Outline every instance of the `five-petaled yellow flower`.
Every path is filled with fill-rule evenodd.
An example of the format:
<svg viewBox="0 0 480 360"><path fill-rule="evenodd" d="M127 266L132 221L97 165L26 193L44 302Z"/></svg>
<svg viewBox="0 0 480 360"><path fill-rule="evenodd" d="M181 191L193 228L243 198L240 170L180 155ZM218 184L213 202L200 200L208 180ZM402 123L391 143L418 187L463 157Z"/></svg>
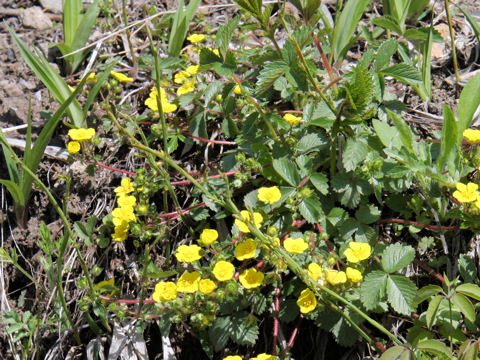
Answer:
<svg viewBox="0 0 480 360"><path fill-rule="evenodd" d="M468 141L472 143L479 143L480 141L480 130L472 129L467 129L463 131L463 137Z"/></svg>
<svg viewBox="0 0 480 360"><path fill-rule="evenodd" d="M233 264L230 263L222 260L223 261L218 261L215 265L212 271L212 272L217 280L222 282L230 280L233 277L234 273L234 269L235 271Z"/></svg>
<svg viewBox="0 0 480 360"><path fill-rule="evenodd" d="M370 257L371 253L371 247L368 243L354 242L350 242L349 244L349 248L344 251L344 254L349 262L353 263L357 263Z"/></svg>
<svg viewBox="0 0 480 360"><path fill-rule="evenodd" d="M247 238L244 242L237 245L235 249L235 255L237 259L241 261L255 257L256 250L257 248L255 242L251 239Z"/></svg>
<svg viewBox="0 0 480 360"><path fill-rule="evenodd" d="M208 279L201 279L198 285L198 291L203 294L210 294L215 288L215 284L212 280Z"/></svg>
<svg viewBox="0 0 480 360"><path fill-rule="evenodd" d="M155 290L152 296L153 300L157 302L165 301L169 301L175 299L177 296L177 288L174 282L166 282L160 281L162 282L157 283L155 287Z"/></svg>
<svg viewBox="0 0 480 360"><path fill-rule="evenodd" d="M286 122L292 126L297 124L303 119L300 117L298 117L292 114L288 113L284 115L283 118Z"/></svg>
<svg viewBox="0 0 480 360"><path fill-rule="evenodd" d="M327 270L325 274L326 279L331 285L335 285L344 283L347 281L347 277L345 272L343 271L329 270Z"/></svg>
<svg viewBox="0 0 480 360"><path fill-rule="evenodd" d="M312 311L316 308L317 302L314 293L309 289L304 289L297 300L297 304L300 308L300 312L304 314L308 313Z"/></svg>
<svg viewBox="0 0 480 360"><path fill-rule="evenodd" d="M86 129L84 128L80 128L76 129L69 129L68 134L71 139L71 140L78 141L82 141L89 140L95 136L95 129L91 128Z"/></svg>
<svg viewBox="0 0 480 360"><path fill-rule="evenodd" d="M118 72L116 72L112 70L110 73L116 80L122 83L125 83L132 82L134 79L122 73Z"/></svg>
<svg viewBox="0 0 480 360"><path fill-rule="evenodd" d="M322 267L316 263L310 263L308 266L308 274L312 279L316 281L323 275L324 271Z"/></svg>
<svg viewBox="0 0 480 360"><path fill-rule="evenodd" d="M204 41L206 37L205 36L204 34L193 34L189 36L186 39L192 43L195 43Z"/></svg>
<svg viewBox="0 0 480 360"><path fill-rule="evenodd" d="M454 191L452 195L460 202L463 203L467 203L471 202L476 201L479 196L479 195L478 191L477 193L478 185L474 183L462 184L464 183L457 183L456 186L457 191Z"/></svg>
<svg viewBox="0 0 480 360"><path fill-rule="evenodd" d="M81 148L80 143L77 141L71 141L67 143L67 151L71 154L75 154L79 152Z"/></svg>
<svg viewBox="0 0 480 360"><path fill-rule="evenodd" d="M300 254L304 252L308 247L308 245L303 238L294 238L296 239L291 238L287 238L286 240L285 238L283 245L286 250L291 253L296 254Z"/></svg>
<svg viewBox="0 0 480 360"><path fill-rule="evenodd" d="M177 89L177 95L179 96L193 92L195 89L195 78L192 79L187 81L181 86L181 87Z"/></svg>
<svg viewBox="0 0 480 360"><path fill-rule="evenodd" d="M200 253L201 248L197 245L180 245L177 250L175 254L175 256L179 262L183 262L190 263L199 260L202 256Z"/></svg>
<svg viewBox="0 0 480 360"><path fill-rule="evenodd" d="M177 105L170 103L167 98L166 92L164 88L160 88L160 94L156 88L152 88L148 98L145 100L144 104L148 107L153 111L157 112L159 111L157 99L159 95L160 97L160 101L163 112L167 114L173 112L178 109Z"/></svg>
<svg viewBox="0 0 480 360"><path fill-rule="evenodd" d="M181 275L177 282L176 286L178 292L189 293L193 293L197 291L198 291L199 287L200 275L198 272L185 272L185 273Z"/></svg>
<svg viewBox="0 0 480 360"><path fill-rule="evenodd" d="M269 203L271 205L279 201L281 197L281 193L278 187L277 186L273 186L271 187L262 187L258 189L258 195L257 193L258 200L259 200L265 203Z"/></svg>
<svg viewBox="0 0 480 360"><path fill-rule="evenodd" d="M238 219L235 219L234 223L235 223L240 231L244 233L250 233L250 231L247 225L242 221ZM253 221L256 227L260 227L262 222L263 222L263 216L259 213L254 211L253 216ZM251 217L249 211L243 209L240 213L242 217L248 221L251 221Z"/></svg>
<svg viewBox="0 0 480 360"><path fill-rule="evenodd" d="M134 191L133 185L130 180L129 178L122 178L120 186L114 189L114 191L118 197L119 196L126 195Z"/></svg>
<svg viewBox="0 0 480 360"><path fill-rule="evenodd" d="M362 274L359 270L349 267L347 267L346 270L346 275L349 280L355 283L360 282L363 278Z"/></svg>
<svg viewBox="0 0 480 360"><path fill-rule="evenodd" d="M262 283L264 278L264 274L262 272L258 271L254 268L249 268L241 273L239 277L240 282L244 288L249 289L259 287Z"/></svg>
<svg viewBox="0 0 480 360"><path fill-rule="evenodd" d="M217 230L213 229L204 229L201 234L199 239L200 243L206 246L209 246L215 242L218 238L218 234Z"/></svg>

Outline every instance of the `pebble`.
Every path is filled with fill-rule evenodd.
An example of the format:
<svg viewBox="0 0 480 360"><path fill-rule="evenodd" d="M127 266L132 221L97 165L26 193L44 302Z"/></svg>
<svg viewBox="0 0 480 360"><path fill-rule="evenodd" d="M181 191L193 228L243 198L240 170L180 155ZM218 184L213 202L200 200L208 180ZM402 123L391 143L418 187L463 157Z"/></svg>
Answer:
<svg viewBox="0 0 480 360"><path fill-rule="evenodd" d="M63 10L62 1L63 0L40 0L40 3L42 7L46 10L48 10L54 13L58 13L61 14Z"/></svg>
<svg viewBox="0 0 480 360"><path fill-rule="evenodd" d="M23 26L39 30L44 30L49 28L53 26L53 24L49 17L44 13L41 7L37 6L32 7L28 8L23 11L22 16Z"/></svg>

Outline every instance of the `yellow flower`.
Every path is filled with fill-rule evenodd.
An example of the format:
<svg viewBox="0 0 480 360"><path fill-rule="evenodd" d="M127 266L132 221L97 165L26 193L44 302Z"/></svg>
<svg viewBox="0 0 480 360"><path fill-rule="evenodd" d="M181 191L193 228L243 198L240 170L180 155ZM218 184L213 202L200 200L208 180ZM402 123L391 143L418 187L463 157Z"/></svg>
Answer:
<svg viewBox="0 0 480 360"><path fill-rule="evenodd" d="M68 134L71 139L71 140L80 141L89 140L95 136L95 129L91 128L86 129L82 128L78 128L80 129L69 129Z"/></svg>
<svg viewBox="0 0 480 360"><path fill-rule="evenodd" d="M300 312L304 314L308 313L312 311L316 308L317 302L314 294L311 290L307 288L302 291L298 299L297 300L297 304L300 308Z"/></svg>
<svg viewBox="0 0 480 360"><path fill-rule="evenodd" d="M165 113L169 113L174 111L177 110L177 105L169 103L167 98L165 89L161 88L160 89L160 100L163 112ZM145 100L144 104L148 107L153 111L158 112L159 110L158 106L157 99L159 95L157 89L153 87L149 95L149 98Z"/></svg>
<svg viewBox="0 0 480 360"><path fill-rule="evenodd" d="M283 119L292 126L298 124L302 119L303 118L295 116L292 114L288 113L283 116Z"/></svg>
<svg viewBox="0 0 480 360"><path fill-rule="evenodd" d="M206 37L202 34L193 34L189 36L186 39L192 43L195 43L204 41Z"/></svg>
<svg viewBox="0 0 480 360"><path fill-rule="evenodd" d="M114 229L114 233L111 235L113 240L117 242L120 242L125 240L128 236L129 225L127 221L122 221L120 220Z"/></svg>
<svg viewBox="0 0 480 360"><path fill-rule="evenodd" d="M192 75L188 72L183 70L174 75L174 82L178 84L182 84L185 80L189 78Z"/></svg>
<svg viewBox="0 0 480 360"><path fill-rule="evenodd" d="M265 203L269 203L271 205L279 201L281 197L281 193L278 187L277 186L273 186L271 187L262 187L258 189L258 195L257 193L258 200L259 200Z"/></svg>
<svg viewBox="0 0 480 360"><path fill-rule="evenodd" d="M241 261L255 257L255 253L257 248L255 242L251 239L247 239L242 243L238 244L235 249L235 255L237 259Z"/></svg>
<svg viewBox="0 0 480 360"><path fill-rule="evenodd" d="M197 74L198 73L199 65L191 65L189 66L185 69L185 73L186 72L192 76Z"/></svg>
<svg viewBox="0 0 480 360"><path fill-rule="evenodd" d="M179 262L183 262L190 263L198 260L203 256L199 254L201 249L202 248L197 245L180 245L177 250L175 254L175 256Z"/></svg>
<svg viewBox="0 0 480 360"><path fill-rule="evenodd" d="M368 243L354 242L350 242L349 244L349 248L344 251L344 254L349 262L353 263L357 263L370 257L371 253L371 247Z"/></svg>
<svg viewBox="0 0 480 360"><path fill-rule="evenodd" d="M287 238L286 240L285 238L283 245L286 250L291 253L298 254L300 254L304 252L308 247L308 245L303 238L297 238L295 239L291 238Z"/></svg>
<svg viewBox="0 0 480 360"><path fill-rule="evenodd" d="M242 358L240 356L236 355L230 355L228 356L223 358L222 360L242 360Z"/></svg>
<svg viewBox="0 0 480 360"><path fill-rule="evenodd" d="M234 90L233 90L235 94L239 95L242 94L242 90L240 86L238 85L237 84L234 88Z"/></svg>
<svg viewBox="0 0 480 360"><path fill-rule="evenodd" d="M362 274L359 270L349 267L347 267L346 270L346 275L349 280L355 283L360 282L363 278Z"/></svg>
<svg viewBox="0 0 480 360"><path fill-rule="evenodd" d="M67 143L67 151L71 154L75 154L79 152L81 148L80 143L77 141L71 141Z"/></svg>
<svg viewBox="0 0 480 360"><path fill-rule="evenodd" d="M175 299L177 296L177 286L172 282L166 282L160 281L162 282L158 282L155 286L155 290L152 296L153 300L157 302L165 301L169 301Z"/></svg>
<svg viewBox="0 0 480 360"><path fill-rule="evenodd" d="M241 232L246 233L250 233L250 231L247 225L242 221L238 219L235 219L235 224ZM256 227L260 227L262 222L263 222L263 216L259 213L254 211L253 216L253 221ZM242 210L240 213L243 218L248 221L251 221L250 213L246 210Z"/></svg>
<svg viewBox="0 0 480 360"><path fill-rule="evenodd" d="M226 261L218 261L215 265L212 271L212 272L217 280L222 282L230 280L233 276L235 271L234 266L230 263Z"/></svg>
<svg viewBox="0 0 480 360"><path fill-rule="evenodd" d="M254 268L251 268L244 271L240 274L239 279L240 282L244 288L249 289L259 287L262 283L264 278L264 274L262 272L258 271Z"/></svg>
<svg viewBox="0 0 480 360"><path fill-rule="evenodd" d="M99 293L102 293L109 290L103 289L103 288L107 286L114 286L114 278L111 278L111 279L99 282L99 283L94 286L94 290ZM116 291L114 290L105 296L110 297L115 294ZM102 304L105 306L107 302L105 300L101 300Z"/></svg>
<svg viewBox="0 0 480 360"><path fill-rule="evenodd" d="M217 230L213 229L204 229L201 234L199 239L200 243L206 246L209 246L215 242L218 238L218 234Z"/></svg>
<svg viewBox="0 0 480 360"><path fill-rule="evenodd" d="M480 130L471 129L467 129L463 131L463 137L468 141L472 143L479 143L480 141Z"/></svg>
<svg viewBox="0 0 480 360"><path fill-rule="evenodd" d="M92 73L91 73L87 76L86 83L90 85L95 84L97 80L96 75L93 71Z"/></svg>
<svg viewBox="0 0 480 360"><path fill-rule="evenodd" d="M478 191L477 193L478 185L474 183L462 184L464 183L457 183L456 186L456 191L452 194L459 202L463 203L467 203L471 202L476 201L479 196L479 195Z"/></svg>
<svg viewBox="0 0 480 360"><path fill-rule="evenodd" d="M134 79L124 74L119 72L111 71L110 74L118 81L122 83L125 83L132 82Z"/></svg>
<svg viewBox="0 0 480 360"><path fill-rule="evenodd" d="M186 273L182 274L180 278L178 279L176 287L178 292L189 293L193 293L196 291L198 291L200 278L200 274L197 272L184 272Z"/></svg>
<svg viewBox="0 0 480 360"><path fill-rule="evenodd" d="M118 197L117 202L120 207L126 207L124 206L132 207L136 205L136 199L134 196L128 195L121 195L119 196Z"/></svg>
<svg viewBox="0 0 480 360"><path fill-rule="evenodd" d="M206 294L210 294L215 288L215 284L212 280L208 279L201 279L198 286L199 287L198 291L201 293Z"/></svg>
<svg viewBox="0 0 480 360"><path fill-rule="evenodd" d="M128 194L134 191L133 185L132 184L129 178L122 178L120 186L114 189L114 191L118 197L124 195Z"/></svg>
<svg viewBox="0 0 480 360"><path fill-rule="evenodd" d="M326 279L331 285L335 285L339 284L344 283L348 280L347 279L345 272L342 271L328 270L326 272Z"/></svg>
<svg viewBox="0 0 480 360"><path fill-rule="evenodd" d="M121 206L123 207L118 207L113 210L112 213L114 220L113 222L115 226L116 224L115 219L128 222L129 221L134 221L136 220L133 208L132 206Z"/></svg>
<svg viewBox="0 0 480 360"><path fill-rule="evenodd" d="M322 276L324 271L323 268L316 263L310 263L308 266L308 273L310 277L316 281Z"/></svg>
<svg viewBox="0 0 480 360"><path fill-rule="evenodd" d="M267 353L262 353L253 358L248 359L251 360L275 360L277 357L273 355L265 354Z"/></svg>
<svg viewBox="0 0 480 360"><path fill-rule="evenodd" d="M195 80L194 78L190 80L185 82L181 87L177 89L177 95L179 96L193 92L195 89Z"/></svg>

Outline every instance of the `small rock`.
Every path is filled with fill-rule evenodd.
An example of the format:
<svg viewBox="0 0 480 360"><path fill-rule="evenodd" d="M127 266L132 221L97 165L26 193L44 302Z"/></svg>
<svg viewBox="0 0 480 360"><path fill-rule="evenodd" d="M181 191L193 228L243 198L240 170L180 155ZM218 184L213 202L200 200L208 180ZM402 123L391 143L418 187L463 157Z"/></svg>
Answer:
<svg viewBox="0 0 480 360"><path fill-rule="evenodd" d="M42 7L46 10L48 10L55 13L62 13L63 9L62 0L40 0L40 3Z"/></svg>
<svg viewBox="0 0 480 360"><path fill-rule="evenodd" d="M41 7L37 6L34 6L24 10L22 16L23 26L33 28L39 30L44 30L53 26L53 24L49 17L42 11Z"/></svg>

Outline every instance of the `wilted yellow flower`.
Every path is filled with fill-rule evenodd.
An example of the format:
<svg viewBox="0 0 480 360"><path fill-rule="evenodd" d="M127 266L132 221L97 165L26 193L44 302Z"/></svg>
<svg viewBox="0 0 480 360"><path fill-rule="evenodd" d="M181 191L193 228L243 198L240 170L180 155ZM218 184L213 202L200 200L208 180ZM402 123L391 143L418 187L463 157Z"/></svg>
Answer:
<svg viewBox="0 0 480 360"><path fill-rule="evenodd" d="M67 143L67 151L71 154L75 154L79 152L81 148L80 143L77 141L71 141Z"/></svg>
<svg viewBox="0 0 480 360"><path fill-rule="evenodd" d="M342 271L328 270L327 270L325 275L326 279L331 285L335 285L339 284L344 283L347 281L346 273Z"/></svg>
<svg viewBox="0 0 480 360"><path fill-rule="evenodd" d="M193 92L195 89L195 80L194 78L190 80L185 82L181 87L177 89L177 95L180 96L189 93Z"/></svg>
<svg viewBox="0 0 480 360"><path fill-rule="evenodd" d="M165 301L169 301L175 299L177 296L177 288L175 283L171 282L167 282L161 281L162 282L158 282L155 286L155 290L152 296L153 300L157 302Z"/></svg>
<svg viewBox="0 0 480 360"><path fill-rule="evenodd" d="M316 263L310 263L308 266L308 273L310 277L316 281L318 280L321 275L323 275L324 270L323 269L323 268Z"/></svg>
<svg viewBox="0 0 480 360"><path fill-rule="evenodd" d="M262 272L258 271L254 268L251 268L244 271L240 274L239 279L240 282L244 288L249 289L259 287L262 283L264 278L264 274Z"/></svg>
<svg viewBox="0 0 480 360"><path fill-rule="evenodd" d="M255 257L256 250L257 248L255 242L251 239L247 238L244 242L237 245L235 249L236 258L241 261Z"/></svg>
<svg viewBox="0 0 480 360"><path fill-rule="evenodd" d="M283 116L283 119L292 126L297 124L303 119L300 117L298 117L292 114L288 113Z"/></svg>
<svg viewBox="0 0 480 360"><path fill-rule="evenodd" d="M368 243L354 242L350 242L349 244L349 248L344 251L344 254L349 262L353 263L357 263L370 257L371 253L371 247Z"/></svg>
<svg viewBox="0 0 480 360"><path fill-rule="evenodd" d="M199 239L200 243L206 246L209 246L215 242L218 238L218 234L217 230L213 229L204 229L201 234Z"/></svg>
<svg viewBox="0 0 480 360"><path fill-rule="evenodd" d="M294 238L296 239L291 238L287 238L286 240L285 238L283 245L286 250L291 253L298 254L300 254L304 252L308 247L308 245L303 238Z"/></svg>
<svg viewBox="0 0 480 360"><path fill-rule="evenodd" d="M308 313L312 311L316 308L317 302L314 294L311 290L307 288L302 291L298 299L297 300L297 304L300 308L300 312L304 314Z"/></svg>
<svg viewBox="0 0 480 360"><path fill-rule="evenodd" d="M258 189L258 195L257 193L258 200L259 200L265 203L269 203L271 205L279 201L281 197L281 193L278 187L277 186L273 186L271 187L262 187Z"/></svg>
<svg viewBox="0 0 480 360"><path fill-rule="evenodd" d="M201 293L206 294L210 294L215 288L215 284L212 280L208 279L201 279L199 283L199 287L198 291Z"/></svg>
<svg viewBox="0 0 480 360"><path fill-rule="evenodd" d="M234 269L235 271L233 264L230 263L222 260L223 261L218 261L215 265L212 271L212 272L217 280L222 282L230 280L233 277L234 273Z"/></svg>
<svg viewBox="0 0 480 360"><path fill-rule="evenodd" d="M480 141L480 130L472 129L467 129L463 131L463 137L468 141L472 143L479 143Z"/></svg>
<svg viewBox="0 0 480 360"><path fill-rule="evenodd" d="M235 219L234 223L235 223L240 231L244 233L250 233L250 231L247 225L242 221L238 219ZM263 216L259 213L254 211L253 216L253 221L256 227L260 227L262 222L263 222ZM246 210L242 210L240 213L242 217L246 219L247 221L251 221L250 213Z"/></svg>
<svg viewBox="0 0 480 360"><path fill-rule="evenodd" d="M125 83L132 82L134 79L122 73L118 72L116 72L112 70L110 73L116 80L122 83Z"/></svg>
<svg viewBox="0 0 480 360"><path fill-rule="evenodd" d="M349 267L347 267L346 270L346 275L349 280L355 283L358 282L360 282L363 278L362 274L359 270Z"/></svg>
<svg viewBox="0 0 480 360"><path fill-rule="evenodd" d="M189 293L194 293L194 292L198 291L198 289L200 278L200 274L197 272L185 272L185 273L181 275L177 282L176 286L178 292Z"/></svg>
<svg viewBox="0 0 480 360"><path fill-rule="evenodd" d="M205 36L204 34L193 34L189 36L186 39L192 43L195 43L204 41L206 37Z"/></svg>
<svg viewBox="0 0 480 360"><path fill-rule="evenodd" d="M460 202L463 203L467 203L471 202L476 201L479 196L479 195L478 191L477 193L478 185L474 183L462 184L464 183L457 183L456 186L457 191L454 191L452 195Z"/></svg>
<svg viewBox="0 0 480 360"><path fill-rule="evenodd" d="M69 129L68 134L71 139L71 140L80 141L89 140L95 136L95 129L91 128L86 129L84 128L80 128L76 129Z"/></svg>
<svg viewBox="0 0 480 360"><path fill-rule="evenodd" d="M202 248L197 245L180 245L177 250L175 254L175 256L179 262L183 262L190 263L198 260L203 256L199 254L201 249Z"/></svg>
<svg viewBox="0 0 480 360"><path fill-rule="evenodd" d="M134 191L133 185L132 184L129 178L122 178L120 186L114 189L114 191L118 197L129 194L130 193Z"/></svg>

